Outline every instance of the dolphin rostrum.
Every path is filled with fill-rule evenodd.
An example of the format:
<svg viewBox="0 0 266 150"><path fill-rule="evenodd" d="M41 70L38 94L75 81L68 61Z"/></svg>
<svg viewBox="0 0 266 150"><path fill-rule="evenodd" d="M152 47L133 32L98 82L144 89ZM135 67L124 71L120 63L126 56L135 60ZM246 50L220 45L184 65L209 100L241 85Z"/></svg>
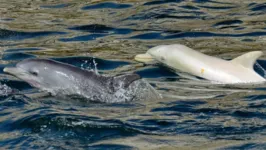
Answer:
<svg viewBox="0 0 266 150"><path fill-rule="evenodd" d="M154 90L148 83L141 81L140 75L134 74L127 74L115 76L105 76L97 74L93 71L84 70L72 65L63 63L49 59L44 59L30 58L17 63L15 67L5 67L4 72L8 73L17 77L27 82L34 87L49 92L53 95L76 95L84 97L92 101L112 103L113 102L122 102L131 101L136 99L140 99L146 97L145 92L152 92L148 90ZM144 89L137 89L142 88Z"/></svg>
<svg viewBox="0 0 266 150"><path fill-rule="evenodd" d="M246 83L263 82L266 80L254 71L253 67L256 61L259 57L263 55L263 52L259 51L254 51L246 53L234 59L229 61L214 57L206 55L183 45L177 44L171 45L162 45L154 47L148 50L146 54L142 54L136 55L135 60L142 62L148 62L152 60L155 60L171 68L184 72L189 73L196 76L220 83L232 84L235 83Z"/></svg>

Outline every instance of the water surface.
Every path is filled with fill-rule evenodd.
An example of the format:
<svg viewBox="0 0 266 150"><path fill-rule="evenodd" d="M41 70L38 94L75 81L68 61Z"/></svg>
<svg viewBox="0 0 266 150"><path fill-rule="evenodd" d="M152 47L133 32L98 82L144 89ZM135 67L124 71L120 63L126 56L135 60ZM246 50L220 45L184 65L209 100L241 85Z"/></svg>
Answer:
<svg viewBox="0 0 266 150"><path fill-rule="evenodd" d="M59 0L55 1L31 1L27 0L15 1L2 0L0 4L0 48L1 52L0 77L0 148L5 149L207 149L266 149L266 139L265 84L245 85L216 85L204 80L192 79L177 74L161 66L147 66L137 63L133 59L136 54L143 53L153 46L164 44L183 44L207 54L226 59L231 59L246 52L257 50L264 51L266 35L265 19L266 15L266 4L259 0L252 1L232 0L164 0L104 1L100 0L88 1ZM12 66L20 60L35 57L50 58L86 69L98 69L101 74L111 74L129 72L137 73L147 80L165 97L161 100L153 100L130 103L112 104L99 104L75 105L75 102L66 102L62 99L55 98L37 99L31 99L17 92L32 93L39 92L26 83L3 73L3 67ZM255 67L256 71L265 76L266 61L263 55Z"/></svg>

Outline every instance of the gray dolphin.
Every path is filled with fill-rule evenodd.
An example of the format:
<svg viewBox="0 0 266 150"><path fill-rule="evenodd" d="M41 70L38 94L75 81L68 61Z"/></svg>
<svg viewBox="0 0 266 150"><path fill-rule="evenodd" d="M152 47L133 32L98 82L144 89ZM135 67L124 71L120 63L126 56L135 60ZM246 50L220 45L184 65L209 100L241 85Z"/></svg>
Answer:
<svg viewBox="0 0 266 150"><path fill-rule="evenodd" d="M48 59L44 59L30 58L17 63L15 67L5 67L4 72L8 73L15 76L20 79L25 81L34 87L50 93L53 95L76 95L81 96L92 101L101 102L106 102L110 103L115 102L124 102L147 98L159 98L160 96L148 83L143 81L139 75L135 74L128 74L113 76L105 76L97 74L93 71L84 70L72 65Z"/></svg>

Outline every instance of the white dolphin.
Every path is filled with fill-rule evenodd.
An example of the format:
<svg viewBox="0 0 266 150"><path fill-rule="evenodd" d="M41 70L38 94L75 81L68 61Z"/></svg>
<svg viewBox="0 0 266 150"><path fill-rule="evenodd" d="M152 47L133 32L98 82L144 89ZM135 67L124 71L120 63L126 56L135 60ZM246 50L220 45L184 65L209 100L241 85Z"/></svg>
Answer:
<svg viewBox="0 0 266 150"><path fill-rule="evenodd" d="M265 78L256 73L253 68L254 64L259 57L263 55L263 52L259 51L254 51L246 53L230 61L210 56L204 54L194 50L186 46L178 44L174 44L172 45L162 45L154 47L150 49L144 54L136 55L135 60L142 62L148 62L154 59L158 61L171 68L176 69L180 71L188 73L213 81L220 83L232 84L237 83L245 83L264 82Z"/></svg>

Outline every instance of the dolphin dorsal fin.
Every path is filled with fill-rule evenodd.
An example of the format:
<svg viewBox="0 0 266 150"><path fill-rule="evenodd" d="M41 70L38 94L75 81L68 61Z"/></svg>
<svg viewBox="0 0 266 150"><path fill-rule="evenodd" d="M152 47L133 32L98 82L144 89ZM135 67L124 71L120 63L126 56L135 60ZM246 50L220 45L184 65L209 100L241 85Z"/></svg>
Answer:
<svg viewBox="0 0 266 150"><path fill-rule="evenodd" d="M259 57L263 55L263 52L261 51L251 51L253 52L249 52L237 57L230 61L236 64L242 65L242 66L253 70L253 67L256 61Z"/></svg>
<svg viewBox="0 0 266 150"><path fill-rule="evenodd" d="M141 77L137 74L127 74L123 75L119 75L114 77L113 79L113 83L114 85L112 86L123 88L127 88L130 84L136 80L140 79Z"/></svg>
<svg viewBox="0 0 266 150"><path fill-rule="evenodd" d="M111 76L106 76L96 75L96 76L102 85L102 86L106 87L108 92L111 93L113 93L122 88L128 88L131 83L142 78L137 74L125 74L121 75Z"/></svg>

